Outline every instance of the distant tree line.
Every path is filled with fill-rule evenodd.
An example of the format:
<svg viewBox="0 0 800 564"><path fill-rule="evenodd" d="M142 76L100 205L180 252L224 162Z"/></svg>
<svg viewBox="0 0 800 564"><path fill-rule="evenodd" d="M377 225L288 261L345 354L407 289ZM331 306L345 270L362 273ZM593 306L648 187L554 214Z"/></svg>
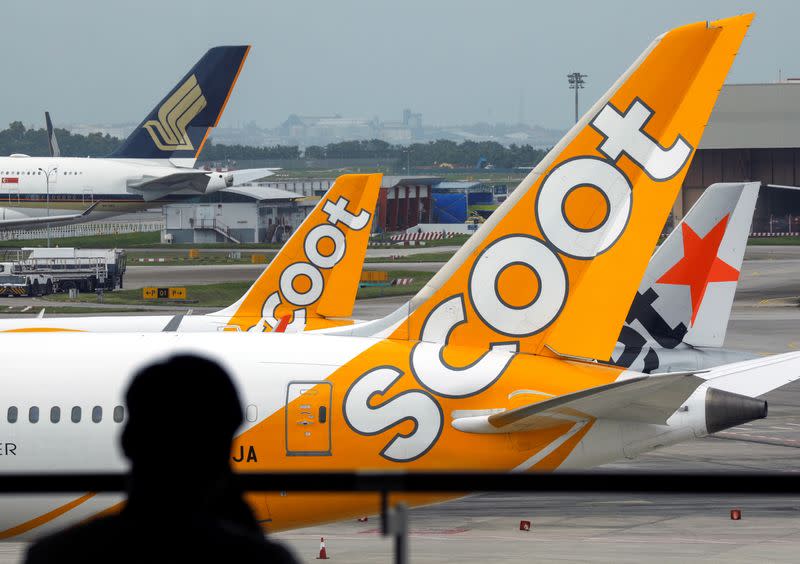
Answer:
<svg viewBox="0 0 800 564"><path fill-rule="evenodd" d="M308 146L303 153L298 146L275 145L263 147L216 144L209 140L205 145L198 160L204 161L298 159L332 160L351 159L371 159L394 162L400 170L408 165L412 168L444 166L452 166L458 168L474 168L480 161L498 168L510 168L536 165L544 156L546 151L526 145L505 145L490 141L475 142L471 141L457 142L446 140L412 144L408 146L395 145L379 140L346 141L320 146ZM56 128L56 135L63 156L89 157L102 157L110 154L122 143L120 139L107 134L93 133L87 135L73 134L66 130ZM14 121L5 129L0 131L0 155L22 153L34 156L45 156L49 154L46 129L26 129L22 122Z"/></svg>
<svg viewBox="0 0 800 564"><path fill-rule="evenodd" d="M5 129L0 131L0 155L9 155L13 153L20 153L32 156L48 156L49 152L46 129L28 129L19 121L14 121ZM87 135L73 134L64 129L56 128L56 135L62 156L91 157L105 156L109 154L121 144L121 140L108 134L92 133Z"/></svg>
<svg viewBox="0 0 800 564"><path fill-rule="evenodd" d="M506 146L492 141L464 141L460 143L448 140L439 140L426 143L415 143L408 146L395 145L379 140L347 141L320 146L308 146L305 151L305 158L322 159L345 159L349 158L395 160L401 168L407 164L412 168L451 165L458 168L470 168L475 166L482 160L499 168L510 168L535 165L545 156L546 150L536 149L529 145L515 145Z"/></svg>
<svg viewBox="0 0 800 564"><path fill-rule="evenodd" d="M202 152L198 159L202 161L216 161L223 162L227 160L260 160L283 159L299 159L303 157L299 146L288 146L280 145L259 147L236 144L235 145L215 144L209 139L204 146Z"/></svg>

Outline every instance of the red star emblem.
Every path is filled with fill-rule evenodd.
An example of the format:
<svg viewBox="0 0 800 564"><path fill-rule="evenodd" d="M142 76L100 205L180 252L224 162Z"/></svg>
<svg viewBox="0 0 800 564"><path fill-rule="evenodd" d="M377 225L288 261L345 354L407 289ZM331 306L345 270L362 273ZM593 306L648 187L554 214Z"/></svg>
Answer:
<svg viewBox="0 0 800 564"><path fill-rule="evenodd" d="M682 224L682 231L684 251L684 256L656 281L657 283L675 285L685 285L690 287L692 310L691 324L693 325L709 283L715 282L738 281L739 271L723 261L718 256L718 250L725 232L729 217L727 214L719 223L710 230L706 236L702 238L685 223Z"/></svg>

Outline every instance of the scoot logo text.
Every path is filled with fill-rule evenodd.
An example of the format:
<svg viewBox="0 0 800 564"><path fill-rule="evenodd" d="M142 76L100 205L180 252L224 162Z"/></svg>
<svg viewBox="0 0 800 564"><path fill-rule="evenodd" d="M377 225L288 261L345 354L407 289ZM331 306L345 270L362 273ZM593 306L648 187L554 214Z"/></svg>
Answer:
<svg viewBox="0 0 800 564"><path fill-rule="evenodd" d="M268 296L262 307L262 322L255 325L251 330L266 330L267 326L273 329L277 326L276 311L281 304L294 307L292 322L288 325L287 330L301 330L305 323L305 308L319 300L323 293L325 282L322 271L331 269L343 259L346 253L346 237L339 225L355 231L363 230L369 222L371 215L367 210L361 209L356 215L348 210L349 200L341 195L336 202L329 201L324 204L323 211L327 217L327 223L316 226L306 235L303 245L306 260L293 263L284 269L280 276L279 283L280 292L274 292Z"/></svg>
<svg viewBox="0 0 800 564"><path fill-rule="evenodd" d="M668 148L643 131L654 112L637 97L623 113L608 102L589 124L604 138L596 148L604 157L584 156L568 159L553 167L541 183L536 199L534 213L543 238L523 233L510 234L498 238L482 250L472 265L466 298L460 294L444 299L428 314L409 359L412 374L423 389L401 392L375 407L369 404L373 396L387 394L404 373L398 367L386 366L369 370L352 384L344 400L343 408L347 424L358 434L374 435L390 431L404 421L414 420L414 430L406 435L395 434L380 453L383 457L396 462L409 462L429 452L440 436L443 423L442 409L436 398L464 398L478 394L487 389L503 375L519 348L519 339L541 332L558 318L569 294L569 279L562 257L578 260L589 260L611 248L625 231L630 217L632 202L632 184L616 163L624 154L657 183L671 179L683 169L694 150L680 134ZM482 323L503 338L492 344L479 359L464 367L453 367L445 361L443 353L449 335L456 326L467 321L466 299ZM592 187L604 198L607 210L604 219L592 228L579 228L571 223L565 211L566 198L578 187ZM498 289L500 275L508 268L517 265L530 269L539 282L539 291L529 303L512 305L503 300Z"/></svg>

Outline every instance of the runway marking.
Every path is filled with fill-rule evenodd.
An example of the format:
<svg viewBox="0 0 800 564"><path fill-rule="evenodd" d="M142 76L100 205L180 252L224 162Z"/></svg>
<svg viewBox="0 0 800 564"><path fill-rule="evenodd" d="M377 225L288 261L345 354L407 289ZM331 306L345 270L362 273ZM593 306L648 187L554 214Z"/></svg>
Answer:
<svg viewBox="0 0 800 564"><path fill-rule="evenodd" d="M456 535L471 531L471 529L464 527L453 527L455 528L439 529L413 529L408 532L409 536L440 536L438 535L447 536ZM360 531L359 534L366 535L382 535L381 529L376 528Z"/></svg>
<svg viewBox="0 0 800 564"><path fill-rule="evenodd" d="M790 448L800 448L800 440L779 438L762 435L756 435L748 433L734 432L725 432L723 431L710 436L710 437L725 440L735 440L775 446L782 446Z"/></svg>
<svg viewBox="0 0 800 564"><path fill-rule="evenodd" d="M798 301L800 301L800 296L787 296L785 297L779 297L769 298L763 299L758 302L758 306L777 305L796 306ZM787 300L791 300L796 303L779 303L782 302L786 302ZM772 303L775 302L775 304Z"/></svg>

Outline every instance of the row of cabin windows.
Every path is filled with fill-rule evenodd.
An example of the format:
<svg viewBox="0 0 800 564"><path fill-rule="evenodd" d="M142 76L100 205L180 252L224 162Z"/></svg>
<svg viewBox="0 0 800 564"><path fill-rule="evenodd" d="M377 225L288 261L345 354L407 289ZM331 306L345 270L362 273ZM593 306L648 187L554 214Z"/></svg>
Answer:
<svg viewBox="0 0 800 564"><path fill-rule="evenodd" d="M6 175L12 174L17 175L42 175L42 171L2 171L1 174ZM81 175L84 173L81 171L63 171L62 175Z"/></svg>
<svg viewBox="0 0 800 564"><path fill-rule="evenodd" d="M119 405L114 407L112 415L114 423L121 423L124 419L125 412L123 406ZM31 423L38 423L40 416L40 409L36 406L31 406L28 410L28 421ZM70 415L69 419L74 423L79 423L82 418L82 408L78 406L73 406L70 411ZM19 409L15 406L10 406L7 411L7 421L10 423L16 423L19 418ZM49 419L51 423L58 423L61 419L61 408L57 406L50 407ZM94 406L91 411L91 420L95 423L101 423L103 416L103 410L101 406Z"/></svg>

